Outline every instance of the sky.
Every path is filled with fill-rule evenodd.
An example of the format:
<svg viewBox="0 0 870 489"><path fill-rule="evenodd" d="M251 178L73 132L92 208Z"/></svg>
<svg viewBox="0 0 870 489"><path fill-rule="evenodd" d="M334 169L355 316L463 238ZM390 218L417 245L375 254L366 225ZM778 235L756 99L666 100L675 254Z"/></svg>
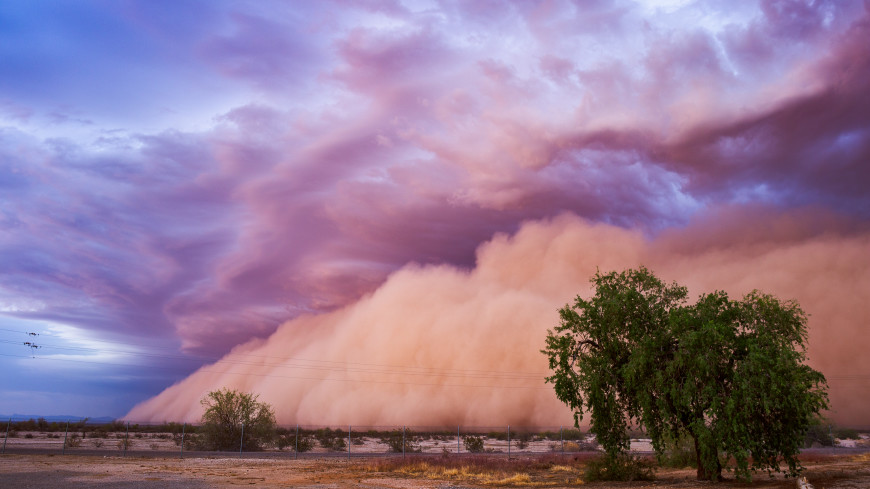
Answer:
<svg viewBox="0 0 870 489"><path fill-rule="evenodd" d="M807 0L376 1L34 1L0 5L0 393L0 413L123 417L135 421L197 421L205 392L223 387L249 390L274 405L281 424L571 424L571 416L541 379L547 375L543 338L558 322L557 310L578 294L587 294L594 272L646 265L665 279L687 285L692 295L723 289L737 298L755 289L799 302L809 315L809 363L829 377L833 419L870 427L861 406L870 400L870 358L862 347L870 333L870 96L870 2Z"/></svg>

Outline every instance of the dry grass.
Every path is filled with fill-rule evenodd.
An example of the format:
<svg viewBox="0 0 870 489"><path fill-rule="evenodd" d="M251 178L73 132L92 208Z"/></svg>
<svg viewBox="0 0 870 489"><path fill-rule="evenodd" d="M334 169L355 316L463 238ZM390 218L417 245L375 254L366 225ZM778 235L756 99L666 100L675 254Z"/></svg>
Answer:
<svg viewBox="0 0 870 489"><path fill-rule="evenodd" d="M870 463L870 453L862 453L864 454L857 455L851 458L851 461L855 462L866 463Z"/></svg>
<svg viewBox="0 0 870 489"><path fill-rule="evenodd" d="M370 471L391 473L408 477L435 480L444 480L489 486L510 487L550 487L582 484L581 475L586 461L595 454L588 456L560 456L548 455L507 459L503 457L482 456L429 458L424 459L418 458L402 460L384 460L375 462L370 465Z"/></svg>

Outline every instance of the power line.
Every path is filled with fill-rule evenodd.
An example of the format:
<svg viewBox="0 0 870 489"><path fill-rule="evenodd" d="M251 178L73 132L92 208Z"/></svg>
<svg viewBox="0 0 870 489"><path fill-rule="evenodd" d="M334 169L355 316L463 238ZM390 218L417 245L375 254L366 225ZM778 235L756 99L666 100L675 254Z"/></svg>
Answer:
<svg viewBox="0 0 870 489"><path fill-rule="evenodd" d="M243 372L238 372L214 370L205 369L198 369L197 372L203 372L227 375L256 376L261 377L334 382L369 383L402 385L448 387L486 388L497 389L551 389L550 387L540 386L506 385L484 385L429 383L358 379L350 379L292 376ZM50 358L48 357L37 357L36 360L69 362L90 364L135 367L142 367L141 365L125 364L110 362L101 362L82 360ZM0 356L31 359L32 357L18 355L0 354ZM161 366L148 366L149 369L157 368L160 369L171 369L171 367Z"/></svg>
<svg viewBox="0 0 870 489"><path fill-rule="evenodd" d="M198 360L219 363L229 363L280 368L295 368L313 370L344 371L373 373L458 377L483 378L513 380L533 380L542 379L548 373L539 373L483 370L475 369L442 369L431 367L379 364L370 363L304 359L295 357L284 357L236 353L230 353L222 357L206 357L202 356L190 357L179 355L168 355L126 350L106 349L66 346L56 346L42 343L41 347L62 350L102 353L113 353L189 361ZM285 363L266 363L227 359L232 356L249 357L256 359L278 359ZM315 365L289 364L285 362L309 362ZM17 341L5 340L0 340L0 343L19 344ZM328 365L316 365L317 362ZM376 368L360 368L362 367L378 367ZM398 371L383 369L399 369Z"/></svg>

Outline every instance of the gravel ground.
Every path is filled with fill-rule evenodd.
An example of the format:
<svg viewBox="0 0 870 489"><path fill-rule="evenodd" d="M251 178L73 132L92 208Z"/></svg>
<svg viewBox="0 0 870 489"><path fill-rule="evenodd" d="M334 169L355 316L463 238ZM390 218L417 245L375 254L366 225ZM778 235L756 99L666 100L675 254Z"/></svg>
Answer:
<svg viewBox="0 0 870 489"><path fill-rule="evenodd" d="M6 454L0 457L0 489L93 488L147 489L176 488L183 489L256 487L261 488L308 488L455 489L475 486L463 482L423 479L371 470L372 460L360 459L350 461L330 458L292 460L268 458L174 458L71 455ZM870 458L867 454L830 456L819 453L818 460L804 463L808 467L807 476L816 489L851 488L870 488ZM659 471L657 481L638 483L589 483L582 487L607 488L611 487L626 488L645 487L690 489L701 488L795 488L795 481L780 478L771 480L761 473L751 485L732 481L719 484L695 481L691 470Z"/></svg>

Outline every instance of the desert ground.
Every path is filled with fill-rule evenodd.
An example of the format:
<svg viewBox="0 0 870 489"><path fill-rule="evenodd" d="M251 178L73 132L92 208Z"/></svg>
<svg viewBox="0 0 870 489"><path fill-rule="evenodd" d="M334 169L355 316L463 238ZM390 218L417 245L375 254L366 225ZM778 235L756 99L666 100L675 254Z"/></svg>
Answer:
<svg viewBox="0 0 870 489"><path fill-rule="evenodd" d="M758 474L751 484L731 480L716 484L694 481L694 470L658 469L656 480L648 482L612 483L599 482L585 483L581 480L582 462L569 457L549 459L546 463L529 463L520 457L499 463L497 473L486 475L460 469L437 470L433 467L442 456L416 456L402 461L401 457L377 457L359 458L315 457L296 460L288 458L262 458L230 456L214 457L155 457L107 455L5 454L0 457L0 487L9 489L88 488L152 489L169 488L185 489L254 487L261 488L352 488L433 489L471 487L546 487L647 488L797 488L796 480L779 477L769 479L766 474ZM870 454L813 452L804 456L805 476L816 489L851 488L870 488ZM454 463L463 464L461 456L452 455Z"/></svg>

